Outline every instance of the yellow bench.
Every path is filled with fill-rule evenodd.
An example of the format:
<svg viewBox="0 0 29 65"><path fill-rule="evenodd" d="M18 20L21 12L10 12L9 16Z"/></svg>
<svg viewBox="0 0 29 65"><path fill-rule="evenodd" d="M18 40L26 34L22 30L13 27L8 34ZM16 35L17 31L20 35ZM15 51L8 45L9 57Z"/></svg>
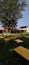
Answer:
<svg viewBox="0 0 29 65"><path fill-rule="evenodd" d="M27 49L21 46L18 47L13 50L16 51L16 52L27 60L29 61L29 49Z"/></svg>

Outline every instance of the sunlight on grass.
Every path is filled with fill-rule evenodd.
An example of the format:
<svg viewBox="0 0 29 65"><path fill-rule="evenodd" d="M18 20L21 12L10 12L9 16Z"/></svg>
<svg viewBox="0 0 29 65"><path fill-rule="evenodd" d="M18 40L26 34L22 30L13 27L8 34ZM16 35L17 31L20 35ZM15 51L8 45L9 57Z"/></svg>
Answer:
<svg viewBox="0 0 29 65"><path fill-rule="evenodd" d="M14 50L12 48L8 51L12 52Z"/></svg>

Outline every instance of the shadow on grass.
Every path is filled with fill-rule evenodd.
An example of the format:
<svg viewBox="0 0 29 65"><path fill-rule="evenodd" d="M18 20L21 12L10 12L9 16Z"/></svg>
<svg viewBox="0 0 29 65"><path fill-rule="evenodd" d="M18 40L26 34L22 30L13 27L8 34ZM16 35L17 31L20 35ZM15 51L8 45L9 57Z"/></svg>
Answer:
<svg viewBox="0 0 29 65"><path fill-rule="evenodd" d="M29 49L29 38L28 38L24 36L16 38L17 39L19 39L25 41L21 43L21 47L22 46L28 49Z"/></svg>
<svg viewBox="0 0 29 65"><path fill-rule="evenodd" d="M12 48L15 48L22 45L22 43L18 43L15 41L13 40L15 39L10 39L12 40L8 41L8 45Z"/></svg>
<svg viewBox="0 0 29 65"><path fill-rule="evenodd" d="M23 64L24 60L22 60L22 57L21 56L19 56L12 49L19 46L19 45L22 45L22 43L19 43L19 44L17 43L12 39L10 41L6 42L5 40L2 39L0 39L0 63L1 65L25 65ZM23 61L21 62L21 61ZM26 61L27 62L27 61ZM21 63L22 63L22 64ZM27 64L26 65L27 65Z"/></svg>
<svg viewBox="0 0 29 65"><path fill-rule="evenodd" d="M0 40L0 64L3 65L1 64L7 65L5 64L10 65L18 65L18 61L16 57L14 55L14 51L12 49L20 45L13 41L15 40L11 39L10 41L6 42L5 40L1 39Z"/></svg>

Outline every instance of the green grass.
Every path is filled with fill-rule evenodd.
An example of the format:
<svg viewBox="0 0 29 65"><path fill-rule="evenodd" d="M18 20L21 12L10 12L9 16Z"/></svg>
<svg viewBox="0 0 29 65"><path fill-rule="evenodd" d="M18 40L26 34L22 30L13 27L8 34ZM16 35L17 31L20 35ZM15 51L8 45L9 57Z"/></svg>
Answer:
<svg viewBox="0 0 29 65"><path fill-rule="evenodd" d="M25 32L27 33L21 33L22 36L29 36L29 33Z"/></svg>
<svg viewBox="0 0 29 65"><path fill-rule="evenodd" d="M14 40L9 40L11 41L7 42L2 39L0 39L0 60L2 60L7 63L7 62L12 60L12 57L14 60L13 56L14 52L13 53L13 48L17 46L17 45L13 43L15 43Z"/></svg>
<svg viewBox="0 0 29 65"><path fill-rule="evenodd" d="M0 39L0 61L3 61L3 63L6 65L7 64L7 65L19 65L18 63L21 63L22 60L22 58L19 56L20 57L18 61L18 58L15 52L13 51L13 49L21 45L21 46L24 46L24 47L29 49L29 38L27 38L24 36L24 34L21 34L22 37L20 37L20 35L17 38L17 39L20 39L24 41L23 43L20 43L18 44L14 41L14 39L12 39L6 42L4 39ZM20 59L21 58L21 60ZM16 55L16 56L15 55ZM20 60L20 61L19 60ZM10 64L9 64L10 63ZM12 63L12 64L11 63Z"/></svg>
<svg viewBox="0 0 29 65"><path fill-rule="evenodd" d="M29 36L29 34L24 34L27 36Z"/></svg>
<svg viewBox="0 0 29 65"><path fill-rule="evenodd" d="M22 37L19 36L18 39L20 39L24 41L22 44L22 46L23 46L29 49L29 37L25 37L25 36L29 36L29 33L22 33L20 34Z"/></svg>
<svg viewBox="0 0 29 65"><path fill-rule="evenodd" d="M19 39L20 39L24 41L22 44L22 46L23 46L29 49L29 38L27 38L23 36L21 37L16 38Z"/></svg>

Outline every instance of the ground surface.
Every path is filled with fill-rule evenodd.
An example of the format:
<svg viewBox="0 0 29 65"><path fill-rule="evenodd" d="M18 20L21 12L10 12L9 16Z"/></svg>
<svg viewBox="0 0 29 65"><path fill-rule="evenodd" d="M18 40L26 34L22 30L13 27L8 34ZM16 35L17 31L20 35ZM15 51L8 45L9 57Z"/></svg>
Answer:
<svg viewBox="0 0 29 65"><path fill-rule="evenodd" d="M7 64L7 65L29 65L29 63L28 60L24 58L24 57L18 54L14 51L14 48L18 48L19 46L23 46L25 48L29 50L29 37L26 37L27 34L24 33L22 34L22 33L20 34L20 33L18 34L19 33L12 34L3 38L0 38L0 62L2 62L2 64L1 64L2 65L2 64L5 64L6 65ZM20 42L20 41L18 42L15 41L16 39L18 39L24 42ZM29 33L28 36L29 36ZM21 51L21 50L20 50ZM27 52L26 53L27 53ZM23 53L22 53L23 54ZM29 56L29 55L28 55ZM29 57L28 58L29 58Z"/></svg>

